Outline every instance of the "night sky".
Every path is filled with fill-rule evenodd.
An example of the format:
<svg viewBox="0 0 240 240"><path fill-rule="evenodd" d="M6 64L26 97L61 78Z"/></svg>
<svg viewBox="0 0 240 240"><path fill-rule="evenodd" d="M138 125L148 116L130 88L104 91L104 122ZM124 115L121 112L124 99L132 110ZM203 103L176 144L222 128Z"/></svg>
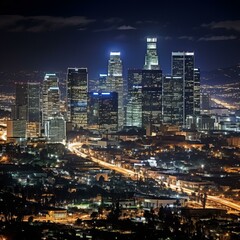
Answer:
<svg viewBox="0 0 240 240"><path fill-rule="evenodd" d="M97 78L99 73L106 73L108 60L110 51L120 51L125 71L129 68L142 68L146 49L146 36L158 36L158 51L160 63L164 73L170 73L171 57L171 51L194 51L196 58L196 66L206 71L221 67L226 67L234 65L240 62L240 9L238 5L239 0L204 0L200 1L174 0L127 0L110 1L104 0L50 0L46 1L30 0L15 1L9 0L0 0L0 71L33 70L53 71L65 70L69 67L88 67L90 78Z"/></svg>

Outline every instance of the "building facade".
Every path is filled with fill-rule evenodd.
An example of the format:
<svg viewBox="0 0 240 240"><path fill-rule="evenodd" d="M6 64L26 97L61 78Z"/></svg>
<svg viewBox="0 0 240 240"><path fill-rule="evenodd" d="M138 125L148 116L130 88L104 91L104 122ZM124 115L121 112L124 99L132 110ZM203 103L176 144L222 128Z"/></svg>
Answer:
<svg viewBox="0 0 240 240"><path fill-rule="evenodd" d="M118 129L118 93L114 92L104 92L98 91L100 92L91 92L89 93L88 104L88 127L91 129L96 129L100 131L101 132L116 132Z"/></svg>
<svg viewBox="0 0 240 240"><path fill-rule="evenodd" d="M194 115L194 53L192 52L172 52L172 76L175 77L182 77L183 79L183 126L186 127L186 121L187 117L191 116L192 118Z"/></svg>
<svg viewBox="0 0 240 240"><path fill-rule="evenodd" d="M142 127L142 70L140 69L129 69L128 72L128 95L127 99L128 99L127 103L126 120L126 124L127 126L131 126Z"/></svg>
<svg viewBox="0 0 240 240"><path fill-rule="evenodd" d="M59 78L55 75L57 74L46 74L43 81L42 90L42 125L45 126L45 122L50 118L55 117L53 116L59 115L60 111L60 97L59 82Z"/></svg>
<svg viewBox="0 0 240 240"><path fill-rule="evenodd" d="M160 69L158 57L157 50L157 38L153 37L155 38L147 38L147 51L145 57L145 63L143 69L146 70L158 70Z"/></svg>
<svg viewBox="0 0 240 240"><path fill-rule="evenodd" d="M87 110L88 88L88 72L87 68L68 68L67 77L67 113L68 121L71 122L73 130L74 129L78 129L81 127L87 127Z"/></svg>
<svg viewBox="0 0 240 240"><path fill-rule="evenodd" d="M108 62L108 75L106 83L106 91L119 93L118 94L118 127L120 131L123 127L125 122L124 103L124 91L123 72L122 61L120 57L120 52L110 52L110 58Z"/></svg>
<svg viewBox="0 0 240 240"><path fill-rule="evenodd" d="M181 77L165 76L163 79L163 123L171 124L174 125L178 125L182 126L183 124L183 78Z"/></svg>
<svg viewBox="0 0 240 240"><path fill-rule="evenodd" d="M162 71L160 70L143 70L142 73L142 119L143 127L145 127L150 124L151 125L159 126L162 122Z"/></svg>

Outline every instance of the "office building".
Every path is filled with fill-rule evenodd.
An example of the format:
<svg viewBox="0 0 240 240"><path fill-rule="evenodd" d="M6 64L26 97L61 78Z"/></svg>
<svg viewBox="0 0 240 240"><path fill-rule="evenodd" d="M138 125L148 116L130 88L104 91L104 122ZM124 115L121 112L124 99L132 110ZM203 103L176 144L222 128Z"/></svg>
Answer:
<svg viewBox="0 0 240 240"><path fill-rule="evenodd" d="M27 116L27 136L28 138L39 137L40 135L40 124L41 120L40 115L40 84L38 83L30 83L29 81L28 86L28 106L27 111L28 109Z"/></svg>
<svg viewBox="0 0 240 240"><path fill-rule="evenodd" d="M57 78L56 74L46 74L43 81L42 92L42 123L44 127L45 123L48 119L53 117L59 115L60 111L60 98L59 81L58 76Z"/></svg>
<svg viewBox="0 0 240 240"><path fill-rule="evenodd" d="M167 123L169 124L182 126L183 124L183 106L184 108L183 101L183 77L165 76L163 79L163 108L162 106L163 112L163 123Z"/></svg>
<svg viewBox="0 0 240 240"><path fill-rule="evenodd" d="M7 123L7 137L8 141L14 140L12 141L18 141L22 142L21 141L26 139L26 120L24 119L14 119L12 120L8 120Z"/></svg>
<svg viewBox="0 0 240 240"><path fill-rule="evenodd" d="M143 70L142 73L142 119L143 127L145 127L150 124L151 125L159 126L162 122L162 71L160 70Z"/></svg>
<svg viewBox="0 0 240 240"><path fill-rule="evenodd" d="M118 129L118 93L114 92L104 92L98 91L100 92L90 92L88 96L89 96L88 101L88 127L91 129L96 129L102 132L116 132Z"/></svg>
<svg viewBox="0 0 240 240"><path fill-rule="evenodd" d="M145 57L145 63L143 69L146 70L158 70L160 69L157 51L157 38L147 38L147 51Z"/></svg>
<svg viewBox="0 0 240 240"><path fill-rule="evenodd" d="M183 79L183 98L184 100L183 105L183 126L186 127L186 120L188 116L194 116L194 53L192 52L172 52L172 76L175 77L182 77ZM197 71L196 74L197 76Z"/></svg>
<svg viewBox="0 0 240 240"><path fill-rule="evenodd" d="M50 117L45 123L45 135L47 139L48 142L55 143L61 143L65 144L66 140L66 122L64 118L59 116L58 117L54 116L56 117Z"/></svg>
<svg viewBox="0 0 240 240"><path fill-rule="evenodd" d="M206 113L204 114L209 114L211 109L211 101L210 94L208 93L202 93L201 96L201 112L202 114Z"/></svg>
<svg viewBox="0 0 240 240"><path fill-rule="evenodd" d="M12 107L11 121L7 123L9 124L8 131L9 131L8 136L14 136L22 139L28 137L26 138L38 137L40 134L40 84L31 82L25 83L19 82L15 84L16 89L15 90L15 103Z"/></svg>
<svg viewBox="0 0 240 240"><path fill-rule="evenodd" d="M120 57L120 52L110 52L110 58L108 62L108 72L107 83L106 81L107 88L106 90L110 92L117 92L118 94L118 126L119 130L123 128L125 122L124 105L125 98L123 87L124 87L122 69L122 61Z"/></svg>
<svg viewBox="0 0 240 240"><path fill-rule="evenodd" d="M17 120L17 119L21 120L25 120L27 119L28 105L28 87L27 83L20 82L16 82L15 85L15 103L12 107L11 115L11 119Z"/></svg>
<svg viewBox="0 0 240 240"><path fill-rule="evenodd" d="M198 68L194 68L194 117L196 117L200 116L200 90L201 92L200 85L200 69Z"/></svg>
<svg viewBox="0 0 240 240"><path fill-rule="evenodd" d="M131 126L142 127L142 70L140 69L129 69L128 72L128 95L127 99L128 99L127 103L126 120L126 126Z"/></svg>
<svg viewBox="0 0 240 240"><path fill-rule="evenodd" d="M100 91L107 91L107 79L108 75L106 74L99 74L99 77L97 86L97 90Z"/></svg>
<svg viewBox="0 0 240 240"><path fill-rule="evenodd" d="M72 125L73 129L78 129L82 127L87 127L87 110L88 88L88 72L87 68L68 68L67 77L67 114L68 120Z"/></svg>

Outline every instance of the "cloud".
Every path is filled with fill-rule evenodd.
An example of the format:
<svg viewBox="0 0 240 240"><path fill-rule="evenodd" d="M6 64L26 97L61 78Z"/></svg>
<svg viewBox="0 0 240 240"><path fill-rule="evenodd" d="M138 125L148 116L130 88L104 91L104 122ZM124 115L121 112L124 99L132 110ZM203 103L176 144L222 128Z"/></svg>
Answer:
<svg viewBox="0 0 240 240"><path fill-rule="evenodd" d="M60 17L48 16L32 16L10 15L3 15L1 16L0 17L0 29L5 29L9 31L16 32L36 32L53 31L64 28L71 27L80 27L85 26L91 23L97 21L93 19L89 19L83 16Z"/></svg>
<svg viewBox="0 0 240 240"><path fill-rule="evenodd" d="M231 35L229 36L216 36L202 37L197 40L199 41L220 41L233 40L238 38L237 36Z"/></svg>
<svg viewBox="0 0 240 240"><path fill-rule="evenodd" d="M123 25L117 28L119 30L136 30L136 28L129 25Z"/></svg>
<svg viewBox="0 0 240 240"><path fill-rule="evenodd" d="M209 27L213 29L220 29L218 28L229 30L233 30L239 32L240 32L240 20L228 20L226 21L212 22L208 24L203 24L200 26L205 27Z"/></svg>
<svg viewBox="0 0 240 240"><path fill-rule="evenodd" d="M178 39L182 40L186 40L193 41L194 39L194 37L190 36L179 36Z"/></svg>

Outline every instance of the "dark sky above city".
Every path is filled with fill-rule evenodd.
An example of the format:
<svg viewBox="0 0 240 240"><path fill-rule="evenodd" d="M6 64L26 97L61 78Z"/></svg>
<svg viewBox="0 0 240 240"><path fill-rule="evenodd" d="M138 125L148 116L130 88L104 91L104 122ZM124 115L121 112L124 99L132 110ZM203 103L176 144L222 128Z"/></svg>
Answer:
<svg viewBox="0 0 240 240"><path fill-rule="evenodd" d="M144 57L146 50L146 36L158 36L158 51L160 63L164 73L170 73L172 51L195 51L196 66L206 71L221 67L226 67L234 65L240 62L240 20L238 0L204 0L200 1L178 0L123 0L119 1L97 0L63 0L59 1L53 0L43 1L33 0L0 0L0 71L31 70L39 70L50 71L65 70L69 67L88 67L90 78L96 78L98 74L107 72L107 63L110 51L120 51L124 69L131 68L141 68L144 63Z"/></svg>

